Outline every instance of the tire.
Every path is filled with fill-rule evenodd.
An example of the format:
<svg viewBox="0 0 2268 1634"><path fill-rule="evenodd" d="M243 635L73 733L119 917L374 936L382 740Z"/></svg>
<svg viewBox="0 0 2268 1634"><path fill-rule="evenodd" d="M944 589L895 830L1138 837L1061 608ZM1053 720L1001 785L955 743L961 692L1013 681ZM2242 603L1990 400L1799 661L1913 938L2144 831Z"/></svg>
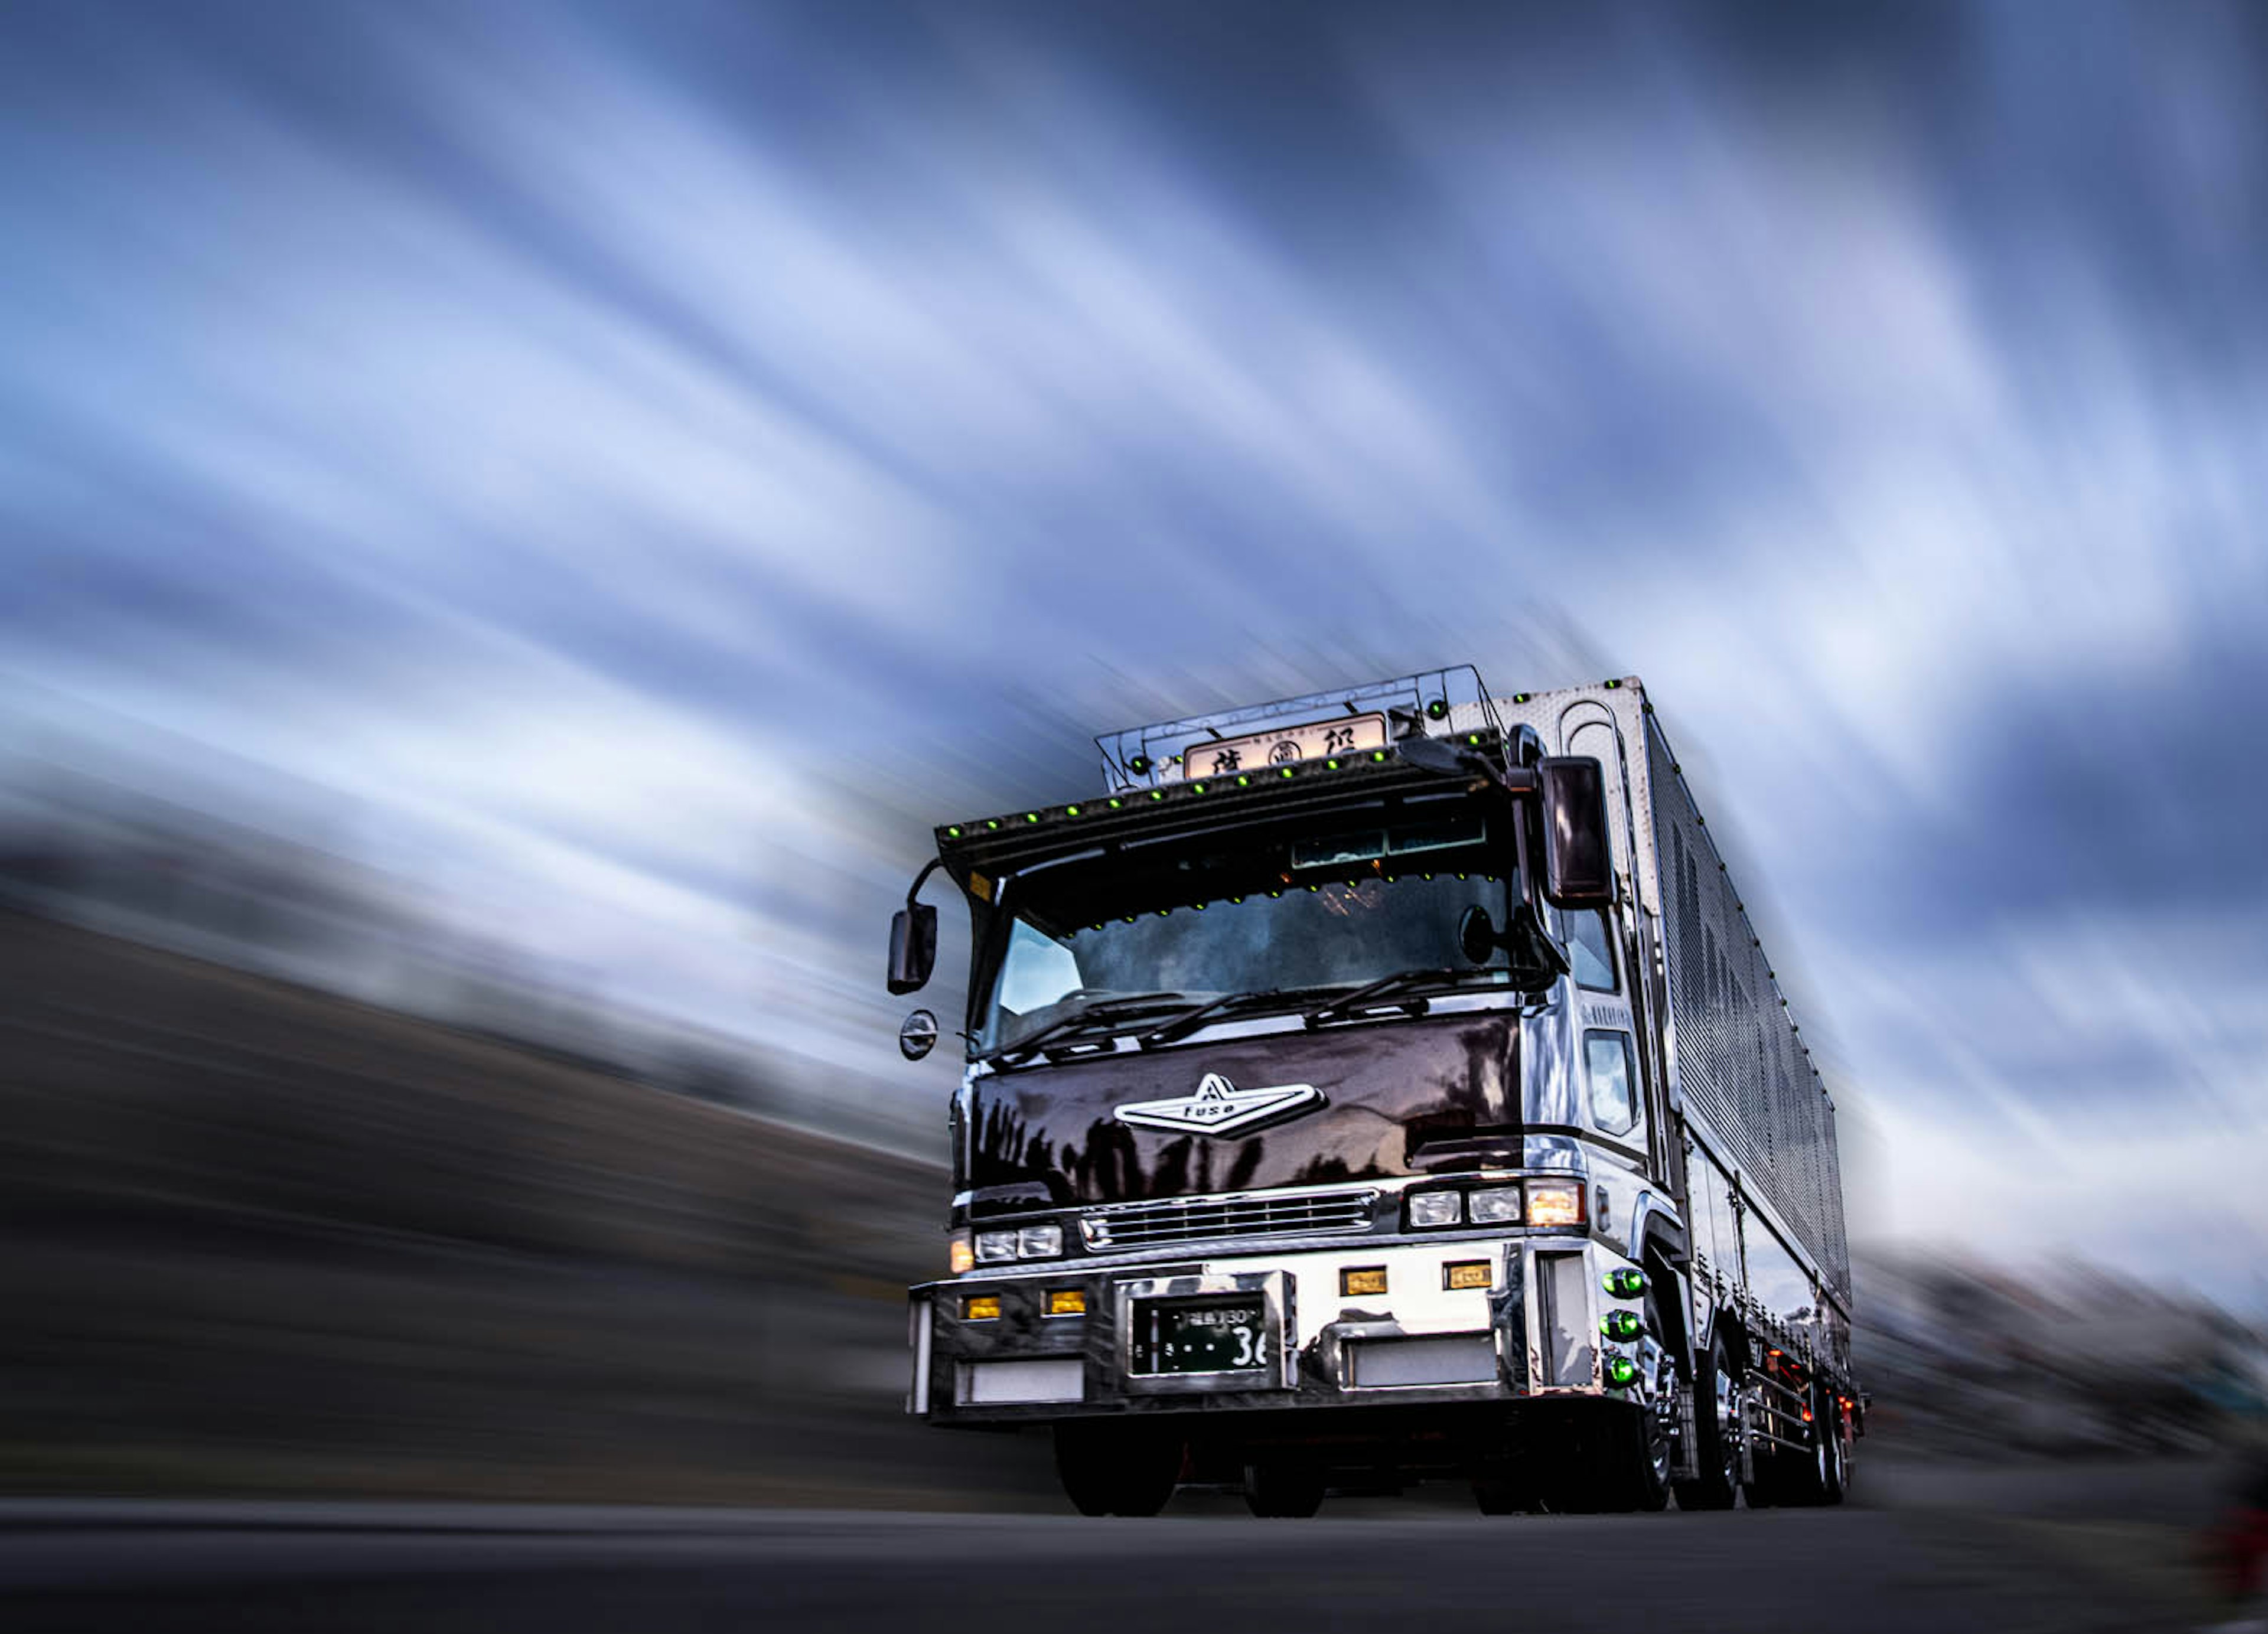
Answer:
<svg viewBox="0 0 2268 1634"><path fill-rule="evenodd" d="M1320 1510L1325 1493L1323 1473L1318 1466L1300 1461L1272 1461L1246 1464L1244 1473L1244 1495L1248 1510L1257 1518L1310 1519Z"/></svg>
<svg viewBox="0 0 2268 1634"><path fill-rule="evenodd" d="M1111 1421L1064 1421L1055 1426L1054 1448L1058 1477L1072 1506L1084 1516L1147 1517L1158 1514L1170 1499L1180 1477L1184 1452L1180 1438L1149 1424Z"/></svg>
<svg viewBox="0 0 2268 1634"><path fill-rule="evenodd" d="M1841 1445L1832 1416L1834 1402L1816 1382L1811 1389L1810 1446L1804 1454L1783 1451L1772 1460L1772 1497L1779 1505L1793 1507L1822 1506L1841 1501Z"/></svg>
<svg viewBox="0 0 2268 1634"><path fill-rule="evenodd" d="M1694 1414L1699 1476L1673 1483L1681 1511L1726 1510L1734 1507L1741 1490L1739 1480L1740 1452L1737 1410L1740 1373L1721 1330L1715 1335L1695 1387Z"/></svg>
<svg viewBox="0 0 2268 1634"><path fill-rule="evenodd" d="M1833 1389L1822 1383L1815 1393L1815 1421L1822 1432L1828 1453L1819 1502L1830 1506L1841 1505L1846 1495L1850 1483L1849 1444L1845 1433L1840 1403Z"/></svg>
<svg viewBox="0 0 2268 1634"><path fill-rule="evenodd" d="M1616 1498L1628 1500L1612 1505L1618 1512L1660 1513L1668 1507L1671 1496L1672 1447L1668 1427L1654 1405L1642 1403L1627 1418L1622 1431L1623 1486Z"/></svg>
<svg viewBox="0 0 2268 1634"><path fill-rule="evenodd" d="M1668 1438L1658 1415L1648 1406L1616 1402L1599 1404L1565 1439L1550 1505L1569 1513L1619 1513L1658 1511L1667 1506L1670 1493Z"/></svg>

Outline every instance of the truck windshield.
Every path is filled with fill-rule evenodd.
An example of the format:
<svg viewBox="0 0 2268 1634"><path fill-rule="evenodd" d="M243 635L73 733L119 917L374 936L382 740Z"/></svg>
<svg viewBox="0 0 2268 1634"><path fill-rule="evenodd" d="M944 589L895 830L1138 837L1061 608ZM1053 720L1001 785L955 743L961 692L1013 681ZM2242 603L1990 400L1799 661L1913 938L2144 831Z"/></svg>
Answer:
<svg viewBox="0 0 2268 1634"><path fill-rule="evenodd" d="M1283 994L1285 1008L1408 970L1444 969L1505 970L1501 951L1484 967L1469 966L1459 950L1459 923L1468 907L1481 906L1501 930L1520 899L1506 858L1491 848L1482 816L1470 814L1238 844L1216 839L1170 856L1107 858L1011 883L1001 905L1011 911L975 1046L981 1055L1006 1049L1093 1010L1097 1026L1150 1026L1183 1008L1235 995L1256 996L1243 1014L1267 1010L1266 995Z"/></svg>

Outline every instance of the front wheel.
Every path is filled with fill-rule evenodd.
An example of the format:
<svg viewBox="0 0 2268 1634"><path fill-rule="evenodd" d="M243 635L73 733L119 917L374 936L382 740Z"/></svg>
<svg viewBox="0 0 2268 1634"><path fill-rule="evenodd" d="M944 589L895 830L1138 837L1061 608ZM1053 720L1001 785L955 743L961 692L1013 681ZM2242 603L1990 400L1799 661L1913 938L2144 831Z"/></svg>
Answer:
<svg viewBox="0 0 2268 1634"><path fill-rule="evenodd" d="M1579 1425L1571 1424L1554 1489L1554 1507L1573 1513L1653 1512L1666 1508L1669 1496L1670 1449L1667 1429L1654 1408L1641 1403L1603 1402Z"/></svg>
<svg viewBox="0 0 2268 1634"><path fill-rule="evenodd" d="M1172 1498L1181 1473L1185 1451L1180 1439L1151 1424L1108 1421L1064 1421L1054 1427L1056 1468L1067 1498L1081 1515L1143 1517L1157 1515Z"/></svg>
<svg viewBox="0 0 2268 1634"><path fill-rule="evenodd" d="M1719 1332L1712 1341L1704 1370L1696 1383L1694 1410L1698 1476L1674 1483L1678 1505L1683 1511L1723 1510L1734 1507L1740 1491L1741 1433L1739 1372L1725 1336Z"/></svg>

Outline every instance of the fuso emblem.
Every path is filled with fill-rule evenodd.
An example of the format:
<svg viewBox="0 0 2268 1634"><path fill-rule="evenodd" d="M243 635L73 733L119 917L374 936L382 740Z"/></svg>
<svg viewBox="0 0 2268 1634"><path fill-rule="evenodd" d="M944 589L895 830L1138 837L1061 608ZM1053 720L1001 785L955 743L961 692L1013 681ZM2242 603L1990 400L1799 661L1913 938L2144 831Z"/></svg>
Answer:
<svg viewBox="0 0 2268 1634"><path fill-rule="evenodd" d="M1126 1104L1115 1108L1114 1117L1120 1122L1136 1127L1216 1135L1244 1131L1308 1111L1322 1104L1325 1097L1314 1086L1301 1083L1240 1090L1219 1073L1205 1073L1194 1094L1185 1097Z"/></svg>

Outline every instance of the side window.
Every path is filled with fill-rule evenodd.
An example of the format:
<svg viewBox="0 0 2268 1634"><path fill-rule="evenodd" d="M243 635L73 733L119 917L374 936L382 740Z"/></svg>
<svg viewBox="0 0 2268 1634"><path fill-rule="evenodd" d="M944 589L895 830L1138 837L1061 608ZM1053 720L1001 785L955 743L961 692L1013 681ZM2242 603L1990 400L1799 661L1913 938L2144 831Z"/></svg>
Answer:
<svg viewBox="0 0 2268 1634"><path fill-rule="evenodd" d="M1580 987L1613 992L1617 985L1611 941L1603 911L1595 909L1567 913L1565 919L1567 950L1572 975Z"/></svg>
<svg viewBox="0 0 2268 1634"><path fill-rule="evenodd" d="M1592 1115L1599 1128L1608 1134L1627 1133L1638 1121L1628 1035L1617 1031L1591 1031L1585 1034L1586 1062Z"/></svg>

